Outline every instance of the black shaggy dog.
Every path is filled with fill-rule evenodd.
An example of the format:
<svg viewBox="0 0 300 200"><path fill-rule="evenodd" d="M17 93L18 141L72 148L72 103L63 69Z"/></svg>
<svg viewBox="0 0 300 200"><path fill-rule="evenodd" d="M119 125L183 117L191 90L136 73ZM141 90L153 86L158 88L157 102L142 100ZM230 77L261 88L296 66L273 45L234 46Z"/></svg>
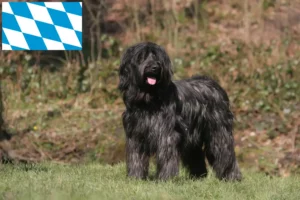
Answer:
<svg viewBox="0 0 300 200"><path fill-rule="evenodd" d="M207 172L205 161L205 156L219 179L230 180L241 180L241 174L236 159L234 149L234 141L232 133L234 116L230 110L229 101L227 94L215 81L205 76L196 76L189 79L178 81L172 81L172 66L169 57L163 48L153 43L147 42L137 44L127 49L121 60L119 75L120 79L119 88L123 95L123 99L126 106L126 110L123 114L123 123L126 135L127 172L129 177L146 178L148 174L149 161L149 157L155 153L157 161L157 175L159 179L165 180L178 174L180 158L183 164L188 170L191 176L197 178L206 176Z"/></svg>

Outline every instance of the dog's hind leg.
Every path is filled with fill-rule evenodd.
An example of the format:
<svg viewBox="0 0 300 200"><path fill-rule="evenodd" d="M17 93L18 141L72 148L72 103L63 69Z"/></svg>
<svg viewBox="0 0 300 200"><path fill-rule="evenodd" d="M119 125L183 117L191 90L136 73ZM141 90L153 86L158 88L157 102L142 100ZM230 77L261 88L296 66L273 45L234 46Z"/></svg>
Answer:
<svg viewBox="0 0 300 200"><path fill-rule="evenodd" d="M135 138L127 138L126 145L126 154L127 174L130 177L144 179L146 178L148 174L149 164L149 160L150 154L148 149L145 144L142 143Z"/></svg>
<svg viewBox="0 0 300 200"><path fill-rule="evenodd" d="M217 178L224 180L241 180L242 176L239 169L234 150L234 139L231 130L231 128L227 129L223 126L216 125L211 129L205 142L205 152L209 163L212 167L216 174Z"/></svg>
<svg viewBox="0 0 300 200"><path fill-rule="evenodd" d="M206 177L207 173L207 171L205 161L205 156L201 146L200 145L198 146L188 147L182 151L182 156L181 154L183 166L187 169L189 173L192 178L199 178Z"/></svg>

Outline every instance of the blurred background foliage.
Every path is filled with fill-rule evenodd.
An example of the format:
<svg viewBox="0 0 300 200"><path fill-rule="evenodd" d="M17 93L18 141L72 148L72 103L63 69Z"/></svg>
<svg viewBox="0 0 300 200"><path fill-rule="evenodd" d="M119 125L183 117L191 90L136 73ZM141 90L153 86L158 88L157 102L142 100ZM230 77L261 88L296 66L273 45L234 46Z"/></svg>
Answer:
<svg viewBox="0 0 300 200"><path fill-rule="evenodd" d="M236 152L242 167L277 175L285 176L300 172L300 9L300 0L171 0L167 1L153 0L83 0L83 51L42 51L1 51L0 56L0 72L4 109L3 114L5 125L0 121L0 127L4 137L0 136L0 161L5 162L36 162L47 160L58 162L100 162L113 164L124 160L124 135L120 117L124 107L117 88L118 80L118 70L121 54L128 46L140 41L152 41L164 46L172 60L175 72L174 79L181 79L196 74L204 74L213 77L225 88L230 97L232 108L235 114L235 126Z"/></svg>

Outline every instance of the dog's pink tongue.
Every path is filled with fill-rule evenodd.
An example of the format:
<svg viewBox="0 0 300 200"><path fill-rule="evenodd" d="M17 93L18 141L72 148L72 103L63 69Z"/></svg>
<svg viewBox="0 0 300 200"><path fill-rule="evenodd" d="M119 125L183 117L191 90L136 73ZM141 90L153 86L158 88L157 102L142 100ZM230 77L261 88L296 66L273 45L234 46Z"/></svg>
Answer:
<svg viewBox="0 0 300 200"><path fill-rule="evenodd" d="M148 76L147 81L150 85L155 85L156 83L156 79L154 78L149 78Z"/></svg>

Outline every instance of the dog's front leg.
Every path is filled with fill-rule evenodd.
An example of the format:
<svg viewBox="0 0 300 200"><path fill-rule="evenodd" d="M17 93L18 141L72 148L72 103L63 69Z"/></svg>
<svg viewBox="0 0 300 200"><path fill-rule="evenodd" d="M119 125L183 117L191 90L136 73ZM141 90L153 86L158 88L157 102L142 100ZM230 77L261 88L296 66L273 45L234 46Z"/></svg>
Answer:
<svg viewBox="0 0 300 200"><path fill-rule="evenodd" d="M172 133L174 134L163 136L161 137L158 143L157 154L156 153L157 159L157 177L162 180L166 180L175 176L178 175L179 169L179 151L178 147L179 135L178 133Z"/></svg>
<svg viewBox="0 0 300 200"><path fill-rule="evenodd" d="M146 148L145 145L135 138L127 138L126 145L126 152L127 176L137 178L141 179L145 179L146 178L148 174L149 162L149 153Z"/></svg>

